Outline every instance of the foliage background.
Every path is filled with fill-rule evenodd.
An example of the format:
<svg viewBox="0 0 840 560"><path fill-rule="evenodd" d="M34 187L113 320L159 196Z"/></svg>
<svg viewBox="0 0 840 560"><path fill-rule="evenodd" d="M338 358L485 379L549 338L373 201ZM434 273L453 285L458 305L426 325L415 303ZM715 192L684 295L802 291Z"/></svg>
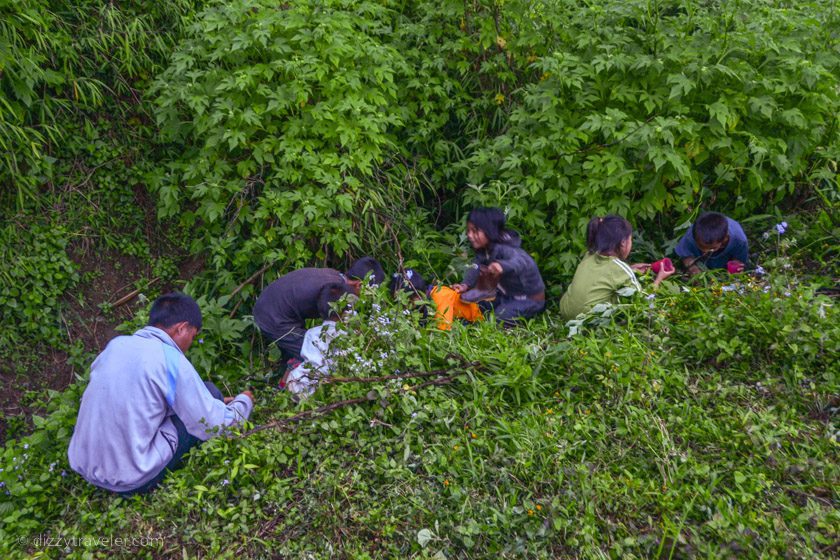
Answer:
<svg viewBox="0 0 840 560"><path fill-rule="evenodd" d="M31 539L38 534L90 536L102 532L165 536L155 545L123 548L119 555L265 555L470 557L833 556L837 546L837 317L831 300L816 290L838 278L838 13L834 2L643 0L319 1L275 3L260 0L147 2L0 1L0 248L5 266L0 273L0 346L4 394L40 376L48 388L25 393L28 415L2 414L7 436L0 473L0 549L6 555L110 555L97 547L45 550ZM718 209L742 221L771 280L729 284L711 278L698 289L633 303L625 314L571 339L552 311L513 336L489 323L440 336L374 293L351 328L342 374L353 376L442 368L468 372L444 387L328 385L301 409L376 392L374 400L294 428L208 444L153 497L126 502L93 490L69 472L64 454L90 361L104 344L95 324L122 324L123 333L143 323L149 298L174 286L200 298L207 332L189 356L200 372L232 391L273 382L273 356L264 354L248 315L261 286L298 265L342 267L359 255L375 254L391 269L411 265L444 281L457 281L468 253L463 233L463 214L476 204L503 206L541 267L552 297L560 296L581 255L584 225L592 215L617 212L636 225L636 261L667 253L700 209ZM287 397L261 391L258 424L299 411ZM112 305L125 284L141 296L125 307ZM190 531L172 531L170 519L189 520ZM784 219L790 224L785 236L771 228Z"/></svg>

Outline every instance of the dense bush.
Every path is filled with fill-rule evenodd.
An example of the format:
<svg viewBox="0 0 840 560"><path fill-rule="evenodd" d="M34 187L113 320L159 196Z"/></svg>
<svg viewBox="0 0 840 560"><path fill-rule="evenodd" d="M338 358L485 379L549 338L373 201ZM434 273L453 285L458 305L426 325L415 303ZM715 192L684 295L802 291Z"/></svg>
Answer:
<svg viewBox="0 0 840 560"><path fill-rule="evenodd" d="M159 188L162 216L178 215L188 224L201 223L193 246L211 248L214 267L221 271L242 270L265 261L297 265L341 255L360 246L358 223L364 219L362 209L378 209L376 192L369 191L360 179L371 176L386 153L394 151L393 128L401 126L403 118L397 84L409 72L403 57L387 40L390 29L380 20L386 9L374 3L323 2L284 4L243 0L214 4L190 27L190 38L180 44L171 64L158 80L158 117L165 134L188 149L173 165Z"/></svg>
<svg viewBox="0 0 840 560"><path fill-rule="evenodd" d="M619 213L638 223L661 226L665 239L673 236L671 227L695 215L701 206L721 209L740 219L779 203L799 185L827 176L836 191L836 162L840 145L838 80L837 11L817 1L782 7L773 2L621 2L548 9L531 18L526 10L505 2L501 15L510 14L509 26L499 32L506 40L503 53L521 73L518 88L498 98L508 122L501 134L478 144L474 154L463 163L472 183L489 185L470 194L466 201L496 203L501 192L513 215L526 224L534 251L541 255L547 269L569 272L575 264L574 248L582 248L584 223L594 214Z"/></svg>
<svg viewBox="0 0 840 560"><path fill-rule="evenodd" d="M74 1L22 0L0 4L0 198L4 210L14 207L19 211L27 206L40 204L39 189L53 177L53 164L65 155L64 144L73 141L73 135L91 124L88 120L99 110L110 118L129 118L145 112L140 97L145 84L157 71L171 48L184 17L194 10L197 3L189 0L162 3L150 10L147 2L104 3L93 0Z"/></svg>
<svg viewBox="0 0 840 560"><path fill-rule="evenodd" d="M416 245L414 228L402 227L400 215L434 217L416 206L431 195L450 221L463 208L479 203L505 206L550 279L572 273L586 221L594 214L617 212L646 227L659 239L673 239L674 227L710 205L742 218L780 202L802 182L820 183L836 193L838 86L837 13L820 2L800 3L794 9L756 0L736 4L608 1L587 5L565 2L423 2L415 4L333 1L275 4L246 0L213 4L197 18L169 67L157 82L157 116L172 142L186 151L157 182L163 214L203 225L195 247L212 247L215 267L224 275L241 269L240 276L266 262L291 265L318 260L334 262L348 251L394 241L383 231L383 222L394 226L409 256Z"/></svg>

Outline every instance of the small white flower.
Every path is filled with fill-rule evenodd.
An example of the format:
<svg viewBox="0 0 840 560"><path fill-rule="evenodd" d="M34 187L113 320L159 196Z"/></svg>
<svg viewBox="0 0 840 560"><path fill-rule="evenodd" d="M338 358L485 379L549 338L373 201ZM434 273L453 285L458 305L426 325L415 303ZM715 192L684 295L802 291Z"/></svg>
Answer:
<svg viewBox="0 0 840 560"><path fill-rule="evenodd" d="M725 292L729 292L734 291L738 288L736 287L738 286L732 285L721 286L721 291Z"/></svg>
<svg viewBox="0 0 840 560"><path fill-rule="evenodd" d="M755 269L755 273L758 275L765 275L766 273L765 269L762 266L758 265L757 265Z"/></svg>
<svg viewBox="0 0 840 560"><path fill-rule="evenodd" d="M228 479L224 479L221 483L222 486L226 486L230 484L230 481Z"/></svg>

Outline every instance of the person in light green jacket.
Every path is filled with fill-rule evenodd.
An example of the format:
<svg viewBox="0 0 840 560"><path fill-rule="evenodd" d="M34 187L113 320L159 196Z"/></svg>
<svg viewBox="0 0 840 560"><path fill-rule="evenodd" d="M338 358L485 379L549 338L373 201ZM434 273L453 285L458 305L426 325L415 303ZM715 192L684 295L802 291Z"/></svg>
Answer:
<svg viewBox="0 0 840 560"><path fill-rule="evenodd" d="M619 289L630 288L641 291L635 272L645 272L650 268L650 264L644 263L630 265L625 262L632 248L632 227L626 219L613 215L591 219L587 228L587 238L588 252L579 265L571 283L560 301L561 316L568 321L590 310L599 303L618 303ZM667 271L663 266L657 274L653 284L655 289L666 278L674 273L673 266Z"/></svg>

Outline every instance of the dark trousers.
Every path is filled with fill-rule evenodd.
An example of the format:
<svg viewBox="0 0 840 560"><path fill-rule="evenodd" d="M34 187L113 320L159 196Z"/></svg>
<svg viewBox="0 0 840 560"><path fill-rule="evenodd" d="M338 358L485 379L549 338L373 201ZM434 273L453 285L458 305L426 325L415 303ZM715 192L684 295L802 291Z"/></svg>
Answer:
<svg viewBox="0 0 840 560"><path fill-rule="evenodd" d="M301 360L301 351L306 331L303 327L291 325L281 333L273 333L260 329L263 336L267 344L275 344L281 352L282 360L285 362L291 359Z"/></svg>
<svg viewBox="0 0 840 560"><path fill-rule="evenodd" d="M512 326L518 318L522 318L527 319L533 317L545 310L545 301L538 301L531 299L518 299L501 294L492 302L496 320L501 322L506 326Z"/></svg>
<svg viewBox="0 0 840 560"><path fill-rule="evenodd" d="M182 467L183 458L189 450L200 445L203 441L188 432L184 424L177 415L173 415L171 419L177 431L178 443L171 460L154 478L139 488L126 492L118 493L122 496L127 497L137 494L145 494L151 492L163 479L169 471L173 471ZM205 382L205 385L212 396L216 399L222 401L224 400L223 393L211 382Z"/></svg>

